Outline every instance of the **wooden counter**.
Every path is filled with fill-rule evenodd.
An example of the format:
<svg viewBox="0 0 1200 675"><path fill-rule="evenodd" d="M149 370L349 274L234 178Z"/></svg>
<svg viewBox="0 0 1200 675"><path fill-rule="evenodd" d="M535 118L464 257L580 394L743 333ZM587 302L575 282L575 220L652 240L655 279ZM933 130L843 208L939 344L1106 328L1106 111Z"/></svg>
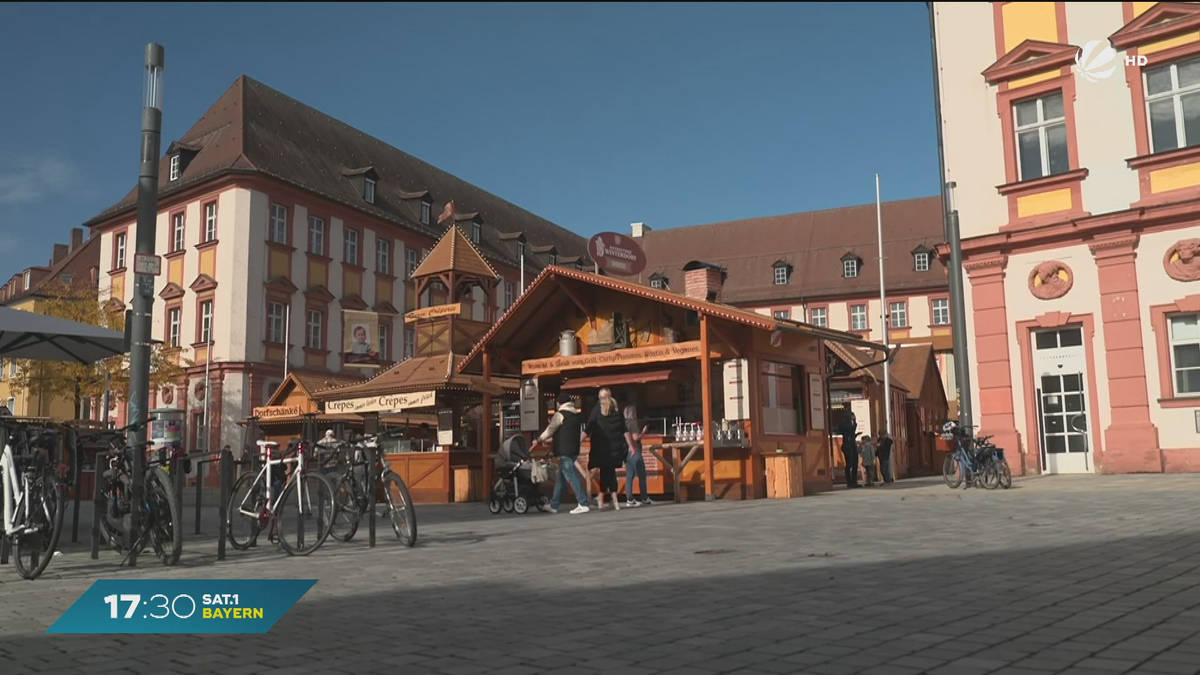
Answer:
<svg viewBox="0 0 1200 675"><path fill-rule="evenodd" d="M386 455L386 460L406 484L415 503L449 503L454 501L456 473L459 481L468 480L479 481L487 478L481 476L482 464L480 453L476 450L452 450L450 451L394 453Z"/></svg>

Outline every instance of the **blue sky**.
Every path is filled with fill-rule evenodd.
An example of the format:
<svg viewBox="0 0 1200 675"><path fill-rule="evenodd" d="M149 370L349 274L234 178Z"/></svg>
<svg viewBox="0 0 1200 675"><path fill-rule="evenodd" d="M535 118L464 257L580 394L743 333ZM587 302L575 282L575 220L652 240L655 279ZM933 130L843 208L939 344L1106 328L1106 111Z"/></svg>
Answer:
<svg viewBox="0 0 1200 675"><path fill-rule="evenodd" d="M119 199L137 182L143 47L153 40L167 47L164 146L181 135L243 73L585 236L604 230L627 232L631 221L662 228L873 202L875 172L880 172L884 200L933 195L938 187L927 12L924 3L698 4L400 4L148 4L44 5L7 3L0 8L0 279L49 256L52 242L69 240L69 231Z"/></svg>

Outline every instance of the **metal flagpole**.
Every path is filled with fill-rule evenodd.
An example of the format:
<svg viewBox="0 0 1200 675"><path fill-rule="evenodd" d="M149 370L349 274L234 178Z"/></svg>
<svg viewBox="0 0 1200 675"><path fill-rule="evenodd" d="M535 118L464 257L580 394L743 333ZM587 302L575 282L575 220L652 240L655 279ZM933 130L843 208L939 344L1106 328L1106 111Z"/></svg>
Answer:
<svg viewBox="0 0 1200 675"><path fill-rule="evenodd" d="M520 248L520 296L525 292L525 245L522 241Z"/></svg>
<svg viewBox="0 0 1200 675"><path fill-rule="evenodd" d="M881 312L881 324L883 328L884 338L883 342L888 351L887 358L883 363L884 377L884 402L886 422L886 431L893 440L893 451L889 459L894 477L894 464L895 452L892 420L890 380L890 314L887 304L884 271L884 257L880 183L879 174L876 174L877 229L879 264Z"/></svg>
<svg viewBox="0 0 1200 675"><path fill-rule="evenodd" d="M285 353L284 370L283 375L285 380L288 376L290 356L290 301L289 304L285 306L285 334L284 338Z"/></svg>

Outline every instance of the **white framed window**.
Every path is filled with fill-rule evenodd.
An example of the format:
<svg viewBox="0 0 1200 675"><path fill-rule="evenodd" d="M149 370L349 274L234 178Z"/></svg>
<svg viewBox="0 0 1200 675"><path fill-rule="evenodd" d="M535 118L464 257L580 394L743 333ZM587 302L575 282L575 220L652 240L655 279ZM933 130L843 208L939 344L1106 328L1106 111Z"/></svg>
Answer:
<svg viewBox="0 0 1200 675"><path fill-rule="evenodd" d="M116 235L115 240L115 256L114 261L116 269L122 269L126 267L126 255L127 233L121 233Z"/></svg>
<svg viewBox="0 0 1200 675"><path fill-rule="evenodd" d="M515 289L513 283L505 280L504 285L504 305L505 309L511 308L514 303Z"/></svg>
<svg viewBox="0 0 1200 675"><path fill-rule="evenodd" d="M773 268L773 280L775 285L786 285L788 282L788 268L783 265L779 265Z"/></svg>
<svg viewBox="0 0 1200 675"><path fill-rule="evenodd" d="M179 348L181 345L181 319L182 309L177 308L171 308L168 312L168 345L172 348Z"/></svg>
<svg viewBox="0 0 1200 675"><path fill-rule="evenodd" d="M908 327L907 314L907 303L902 301L900 302L893 302L889 303L890 324L890 328L903 328Z"/></svg>
<svg viewBox="0 0 1200 675"><path fill-rule="evenodd" d="M15 404L16 402L15 397L11 396L7 400L7 406L10 412L15 412Z"/></svg>
<svg viewBox="0 0 1200 675"><path fill-rule="evenodd" d="M185 214L181 212L173 215L171 219L172 225L172 239L171 252L177 252L183 250L185 246Z"/></svg>
<svg viewBox="0 0 1200 675"><path fill-rule="evenodd" d="M827 327L828 323L827 312L827 308L822 307L818 308L810 308L810 324L819 327Z"/></svg>
<svg viewBox="0 0 1200 675"><path fill-rule="evenodd" d="M405 250L406 260L406 265L405 276L408 280L412 278L419 264L418 251L412 247Z"/></svg>
<svg viewBox="0 0 1200 675"><path fill-rule="evenodd" d="M919 252L915 254L914 261L914 270L920 272L927 272L930 268L930 254L927 252Z"/></svg>
<svg viewBox="0 0 1200 675"><path fill-rule="evenodd" d="M31 286L31 272L27 270L24 274L23 282L24 290L29 290Z"/></svg>
<svg viewBox="0 0 1200 675"><path fill-rule="evenodd" d="M1200 58L1143 70L1146 99L1148 125L1152 152L1158 153L1200 144Z"/></svg>
<svg viewBox="0 0 1200 675"><path fill-rule="evenodd" d="M390 241L380 238L376 238L376 270L378 273L391 275L390 252Z"/></svg>
<svg viewBox="0 0 1200 675"><path fill-rule="evenodd" d="M1070 171L1065 114L1062 91L1014 103L1013 108L1019 171L1019 180L1025 181L1063 173Z"/></svg>
<svg viewBox="0 0 1200 675"><path fill-rule="evenodd" d="M404 358L410 358L414 356L415 352L415 332L411 329L405 329L403 332L404 353L403 354Z"/></svg>
<svg viewBox="0 0 1200 675"><path fill-rule="evenodd" d="M472 224L472 233L471 237L474 244L479 244L481 240L481 233L482 227L480 223L474 222Z"/></svg>
<svg viewBox="0 0 1200 675"><path fill-rule="evenodd" d="M517 241L517 251L519 262L523 265L526 250L526 246L524 241Z"/></svg>
<svg viewBox="0 0 1200 675"><path fill-rule="evenodd" d="M357 230L346 228L344 238L344 263L352 265L359 265L359 248L358 250L359 235Z"/></svg>
<svg viewBox="0 0 1200 675"><path fill-rule="evenodd" d="M423 201L422 200L420 210L420 222L427 225L430 224L431 212L431 206L429 202Z"/></svg>
<svg viewBox="0 0 1200 675"><path fill-rule="evenodd" d="M279 204L272 204L271 209L269 241L286 245L288 242L288 210L286 206Z"/></svg>
<svg viewBox="0 0 1200 675"><path fill-rule="evenodd" d="M285 303L275 302L268 302L267 341L272 343L281 344L285 342L286 328L287 312Z"/></svg>
<svg viewBox="0 0 1200 675"><path fill-rule="evenodd" d="M60 282L64 285L71 285L73 281L73 274L69 273L65 273L60 275Z"/></svg>
<svg viewBox="0 0 1200 675"><path fill-rule="evenodd" d="M318 255L325 255L325 221L319 217L309 216L309 225L308 252Z"/></svg>
<svg viewBox="0 0 1200 675"><path fill-rule="evenodd" d="M379 329L379 359L384 361L388 360L388 355L390 351L389 346L389 339L390 335L389 326L381 322L378 327Z"/></svg>
<svg viewBox="0 0 1200 675"><path fill-rule="evenodd" d="M851 329L857 331L864 331L868 329L867 305L854 305L850 307Z"/></svg>
<svg viewBox="0 0 1200 675"><path fill-rule="evenodd" d="M217 202L210 202L204 206L205 213L204 242L211 242L216 240L217 236Z"/></svg>
<svg viewBox="0 0 1200 675"><path fill-rule="evenodd" d="M786 320L790 319L791 314L790 310L785 309L781 310L773 310L773 317L777 319L782 319Z"/></svg>
<svg viewBox="0 0 1200 675"><path fill-rule="evenodd" d="M659 289L663 289L664 287L663 279L660 277L653 277L650 281L651 288Z"/></svg>
<svg viewBox="0 0 1200 675"><path fill-rule="evenodd" d="M950 325L950 311L949 300L946 298L937 298L932 301L932 317L934 325Z"/></svg>
<svg viewBox="0 0 1200 675"><path fill-rule="evenodd" d="M200 342L207 345L212 339L213 317L213 301L203 301L200 306L200 325L201 329L200 336Z"/></svg>
<svg viewBox="0 0 1200 675"><path fill-rule="evenodd" d="M1200 395L1200 313L1170 316L1170 332L1172 365L1176 395Z"/></svg>
<svg viewBox="0 0 1200 675"><path fill-rule="evenodd" d="M17 377L18 373L18 362L15 360L11 360L9 363L9 371L10 377Z"/></svg>
<svg viewBox="0 0 1200 675"><path fill-rule="evenodd" d="M548 254L548 265L557 265L557 254L552 252Z"/></svg>
<svg viewBox="0 0 1200 675"><path fill-rule="evenodd" d="M0 359L0 380L4 380L7 379L7 371L5 368L5 363L4 359Z"/></svg>
<svg viewBox="0 0 1200 675"><path fill-rule="evenodd" d="M858 260L856 259L851 259L843 261L843 274L844 278L854 278L858 276L859 269Z"/></svg>
<svg viewBox="0 0 1200 675"><path fill-rule="evenodd" d="M318 350L322 349L323 339L323 322L324 316L322 312L315 310L308 310L307 314L306 329L306 338L305 347Z"/></svg>
<svg viewBox="0 0 1200 675"><path fill-rule="evenodd" d="M368 203L374 204L375 200L376 181L370 178L366 178L364 184L364 192L363 196L365 201Z"/></svg>
<svg viewBox="0 0 1200 675"><path fill-rule="evenodd" d="M170 158L169 177L170 181L178 180L180 173L181 159L179 154L175 154Z"/></svg>

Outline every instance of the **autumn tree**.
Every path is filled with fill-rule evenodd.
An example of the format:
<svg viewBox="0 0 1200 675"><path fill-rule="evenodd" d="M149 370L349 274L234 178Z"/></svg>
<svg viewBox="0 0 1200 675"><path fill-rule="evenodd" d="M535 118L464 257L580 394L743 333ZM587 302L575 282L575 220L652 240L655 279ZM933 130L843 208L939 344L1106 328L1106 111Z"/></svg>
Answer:
<svg viewBox="0 0 1200 675"><path fill-rule="evenodd" d="M105 394L106 382L112 394L123 401L127 395L130 376L129 358L127 353L92 364L27 360L19 360L17 374L9 382L14 391L38 396L40 415L47 402L64 398L74 400L76 415L80 415L81 403L85 398L99 399ZM67 284L57 281L39 291L35 302L37 313L122 332L124 332L125 312L107 312L96 289L83 284ZM184 358L180 349L165 348L160 344L154 344L151 353L151 390L182 380L192 361Z"/></svg>

